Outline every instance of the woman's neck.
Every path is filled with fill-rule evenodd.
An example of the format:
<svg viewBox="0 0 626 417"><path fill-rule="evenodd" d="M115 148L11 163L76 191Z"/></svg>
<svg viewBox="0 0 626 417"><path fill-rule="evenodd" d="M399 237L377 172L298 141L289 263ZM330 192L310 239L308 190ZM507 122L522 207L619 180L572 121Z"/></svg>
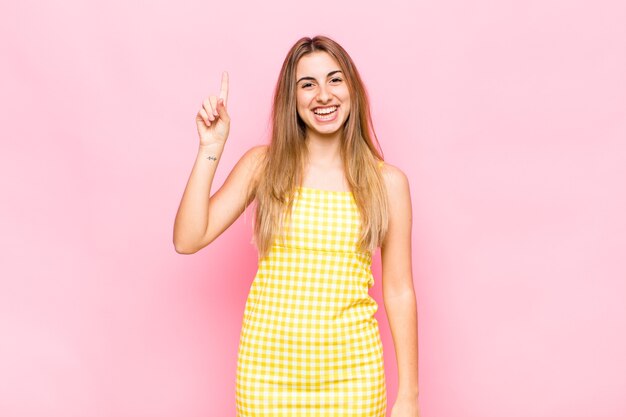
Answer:
<svg viewBox="0 0 626 417"><path fill-rule="evenodd" d="M338 134L331 136L307 135L305 141L307 145L309 158L309 163L317 166L330 167L337 167L342 165L340 153L340 135Z"/></svg>

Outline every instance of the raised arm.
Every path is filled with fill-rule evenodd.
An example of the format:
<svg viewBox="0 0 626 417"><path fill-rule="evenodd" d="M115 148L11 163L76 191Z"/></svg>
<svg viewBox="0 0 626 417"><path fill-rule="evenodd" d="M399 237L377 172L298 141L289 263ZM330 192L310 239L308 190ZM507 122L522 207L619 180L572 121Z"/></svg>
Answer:
<svg viewBox="0 0 626 417"><path fill-rule="evenodd" d="M177 252L183 254L192 254L207 246L234 222L239 217L254 198L254 187L250 186L254 181L259 161L266 147L262 145L253 147L244 154L230 173L221 188L211 196L211 188L215 173L229 133L230 118L227 112L228 84L228 75L225 71L222 76L222 81L219 96L210 96L204 100L201 108L196 117L196 122L200 141L197 155L176 215L173 232L173 243Z"/></svg>

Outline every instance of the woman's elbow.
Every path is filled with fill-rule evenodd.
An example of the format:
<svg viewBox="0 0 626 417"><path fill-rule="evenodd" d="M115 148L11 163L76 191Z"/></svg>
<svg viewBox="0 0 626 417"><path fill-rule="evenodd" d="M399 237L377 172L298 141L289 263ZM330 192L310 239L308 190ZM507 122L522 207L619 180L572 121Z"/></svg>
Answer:
<svg viewBox="0 0 626 417"><path fill-rule="evenodd" d="M191 245L180 242L174 241L174 245L175 251L179 254L192 254L197 253L199 249L201 249L196 246Z"/></svg>

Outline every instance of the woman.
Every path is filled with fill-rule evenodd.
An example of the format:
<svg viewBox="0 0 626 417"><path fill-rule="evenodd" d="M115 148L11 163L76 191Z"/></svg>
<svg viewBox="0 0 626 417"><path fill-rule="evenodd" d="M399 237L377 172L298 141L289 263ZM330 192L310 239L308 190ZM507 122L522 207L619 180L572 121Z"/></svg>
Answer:
<svg viewBox="0 0 626 417"><path fill-rule="evenodd" d="M243 155L218 191L209 198L211 183L228 136L230 120L227 110L228 74L223 74L220 94L205 99L196 117L200 141L198 154L178 210L174 228L174 242L177 253L193 254L213 241L238 218L252 201L256 201L254 240L259 252L259 266L246 303L238 353L236 395L238 416L385 416L387 403L382 346L375 314L378 306L367 290L372 286L371 260L374 249L381 247L383 295L396 350L399 375L399 390L391 417L418 417L417 314L411 267L411 204L408 180L401 170L386 163L371 139L375 138L365 89L353 61L341 46L325 36L300 39L290 50L282 66L274 98L271 144L252 147Z"/></svg>

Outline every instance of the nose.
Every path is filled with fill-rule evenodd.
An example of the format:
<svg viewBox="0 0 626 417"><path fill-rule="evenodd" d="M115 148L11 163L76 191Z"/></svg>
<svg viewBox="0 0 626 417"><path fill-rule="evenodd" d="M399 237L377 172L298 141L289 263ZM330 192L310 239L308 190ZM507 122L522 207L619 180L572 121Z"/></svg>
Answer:
<svg viewBox="0 0 626 417"><path fill-rule="evenodd" d="M329 101L330 97L330 94L325 85L321 85L318 92L317 97L317 101L324 103L325 102Z"/></svg>

